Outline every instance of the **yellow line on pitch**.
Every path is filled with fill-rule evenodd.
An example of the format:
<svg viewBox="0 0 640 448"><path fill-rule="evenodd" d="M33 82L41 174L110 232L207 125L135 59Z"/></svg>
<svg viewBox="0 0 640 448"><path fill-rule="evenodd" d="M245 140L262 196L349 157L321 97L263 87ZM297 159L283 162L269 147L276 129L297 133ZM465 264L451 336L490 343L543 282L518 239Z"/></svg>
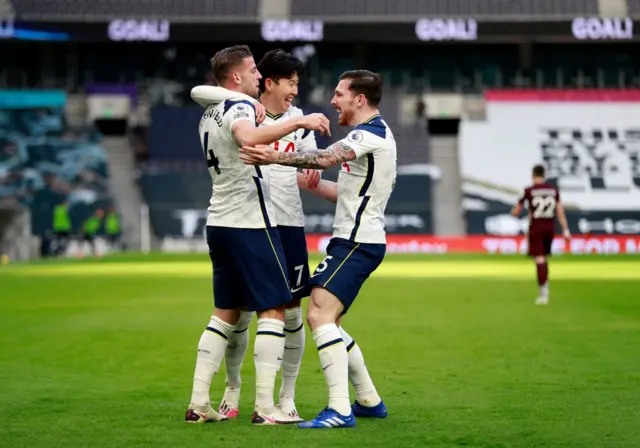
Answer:
<svg viewBox="0 0 640 448"><path fill-rule="evenodd" d="M126 262L118 263L69 264L16 266L3 269L2 275L38 277L112 277L116 276L129 277L150 277L201 278L211 276L211 266L205 262ZM536 272L532 263L504 260L470 261L397 261L384 261L373 275L374 278L485 278L508 279L533 279ZM577 279L592 280L615 279L640 279L640 270L632 263L621 261L608 260L600 262L564 262L551 265L551 276L555 279Z"/></svg>

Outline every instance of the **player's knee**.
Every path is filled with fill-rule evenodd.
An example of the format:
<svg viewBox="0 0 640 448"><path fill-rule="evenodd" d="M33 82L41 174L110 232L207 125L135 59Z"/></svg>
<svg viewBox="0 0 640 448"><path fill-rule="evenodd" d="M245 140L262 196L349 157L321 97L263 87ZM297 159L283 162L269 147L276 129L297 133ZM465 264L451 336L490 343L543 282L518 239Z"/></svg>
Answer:
<svg viewBox="0 0 640 448"><path fill-rule="evenodd" d="M535 263L538 264L545 264L546 262L546 257L542 256L536 256L534 259Z"/></svg>
<svg viewBox="0 0 640 448"><path fill-rule="evenodd" d="M226 323L235 326L239 318L240 311L232 309L216 309L213 314L216 317L220 319Z"/></svg>
<svg viewBox="0 0 640 448"><path fill-rule="evenodd" d="M314 300L314 295L313 292L309 301L307 310L306 319L308 325L313 331L317 327L321 316L321 309L318 305Z"/></svg>
<svg viewBox="0 0 640 448"><path fill-rule="evenodd" d="M275 319L279 320L284 321L285 317L285 311L284 307L278 307L280 308L275 308L263 311L259 311L257 314L259 319Z"/></svg>
<svg viewBox="0 0 640 448"><path fill-rule="evenodd" d="M307 313L306 319L307 323L312 330L315 330L318 326L322 325L323 321L322 310L316 307L312 307L310 303Z"/></svg>
<svg viewBox="0 0 640 448"><path fill-rule="evenodd" d="M288 309L293 309L300 308L301 304L301 300L299 299L295 299L297 300L294 300L288 304L287 304L285 308Z"/></svg>
<svg viewBox="0 0 640 448"><path fill-rule="evenodd" d="M301 307L291 308L290 309L289 307L285 309L285 322L295 321L300 320L298 319L302 317L302 311Z"/></svg>
<svg viewBox="0 0 640 448"><path fill-rule="evenodd" d="M236 324L236 329L242 330L247 328L250 324L252 319L253 319L254 314L253 312L245 311L241 311L239 315L239 317Z"/></svg>
<svg viewBox="0 0 640 448"><path fill-rule="evenodd" d="M307 311L307 322L311 329L313 330L322 325L331 323L335 323L343 308L340 302L333 294L326 290L321 288L315 288L312 293Z"/></svg>

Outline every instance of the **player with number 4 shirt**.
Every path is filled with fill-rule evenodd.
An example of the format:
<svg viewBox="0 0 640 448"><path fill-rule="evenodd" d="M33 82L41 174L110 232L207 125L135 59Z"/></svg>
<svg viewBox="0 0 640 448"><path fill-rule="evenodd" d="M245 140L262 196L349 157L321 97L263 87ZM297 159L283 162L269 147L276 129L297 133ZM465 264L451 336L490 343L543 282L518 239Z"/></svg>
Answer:
<svg viewBox="0 0 640 448"><path fill-rule="evenodd" d="M558 189L553 185L545 180L545 170L543 166L537 164L532 170L533 184L525 189L523 194L519 201L512 209L512 216L519 216L525 204L528 210L529 222L528 240L529 254L535 260L540 295L536 300L536 304L545 305L549 302L548 268L547 256L550 256L555 233L555 218L557 217L562 228L564 237L568 241L571 237L563 207L561 203Z"/></svg>
<svg viewBox="0 0 640 448"><path fill-rule="evenodd" d="M203 152L212 181L212 194L208 213L206 234L210 257L213 265L214 312L199 341L194 375L192 396L184 419L191 424L225 420L229 417L212 409L210 399L210 385L222 362L242 311L255 311L258 315L257 330L254 347L256 379L256 397L252 422L261 426L299 422L276 408L273 397L277 373L281 368L285 346L285 308L292 300L283 246L276 225L275 209L271 196L268 170L243 164L239 156L239 149L244 145L270 144L301 128L329 133L329 120L320 114L299 117L269 126L259 127L259 106L250 100L240 99L227 101L207 107L198 126ZM211 62L212 73L220 86L237 93L254 98L258 98L261 75L248 46L234 46L218 51Z"/></svg>
<svg viewBox="0 0 640 448"><path fill-rule="evenodd" d="M285 338L285 349L282 358L282 383L279 395L278 409L288 416L290 422L302 422L295 405L295 388L304 350L305 335L301 305L301 299L310 295L309 264L304 227L304 216L298 184L298 174L306 187L315 188L320 180L320 172L316 170L306 170L299 174L296 168L274 165L260 168L262 173L269 176L270 197L274 211L275 220L284 255L284 268L288 275L293 300L286 305L284 330ZM304 65L298 58L280 49L268 51L257 65L261 74L259 103L254 99L220 87L200 86L192 89L192 98L205 107L227 101L245 100L265 108L265 118L260 127L270 127L303 117L303 111L291 104L298 94L298 84L304 73ZM253 311L243 311L229 340L225 357L226 375L226 387L218 411L229 418L238 418L242 382L240 374L242 363L249 345L248 328L254 315ZM270 147L275 151L288 153L317 149L314 134L310 129L298 129L275 141Z"/></svg>

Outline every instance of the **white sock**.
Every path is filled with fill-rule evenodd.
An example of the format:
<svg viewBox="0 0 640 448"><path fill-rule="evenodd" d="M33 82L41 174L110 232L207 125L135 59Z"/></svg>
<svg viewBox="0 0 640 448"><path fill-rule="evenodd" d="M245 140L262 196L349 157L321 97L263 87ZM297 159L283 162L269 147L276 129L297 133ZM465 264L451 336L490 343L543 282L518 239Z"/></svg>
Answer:
<svg viewBox="0 0 640 448"><path fill-rule="evenodd" d="M226 378L226 384L227 388L238 389L241 387L241 381L240 372L244 357L249 344L248 328L253 318L254 312L250 312L242 311L233 331L229 336L228 343L225 354Z"/></svg>
<svg viewBox="0 0 640 448"><path fill-rule="evenodd" d="M302 309L300 307L292 309L285 310L285 322L284 326L285 336L285 344L282 365L282 383L279 396L281 402L286 399L294 400L295 396L295 387L301 364L304 351L305 341L305 332L302 317Z"/></svg>
<svg viewBox="0 0 640 448"><path fill-rule="evenodd" d="M543 297L548 297L549 293L549 287L548 282L543 285L540 285L539 288L540 296Z"/></svg>
<svg viewBox="0 0 640 448"><path fill-rule="evenodd" d="M254 348L254 352L256 375L256 397L255 408L267 413L273 411L275 407L273 396L274 392L277 373L281 367L285 343L284 326L284 322L276 319L268 319L264 318L257 321L257 331Z"/></svg>
<svg viewBox="0 0 640 448"><path fill-rule="evenodd" d="M349 380L354 387L356 392L357 400L362 406L371 407L377 406L382 401L379 396L367 370L362 352L351 336L340 326L340 332L345 343L348 355L348 362Z"/></svg>
<svg viewBox="0 0 640 448"><path fill-rule="evenodd" d="M329 390L329 402L328 407L333 409L343 415L351 415L351 409L349 400L348 375L348 358L346 348L338 328L334 323L321 325L313 333L313 338L318 349L320 361Z"/></svg>
<svg viewBox="0 0 640 448"><path fill-rule="evenodd" d="M209 405L210 401L209 391L212 379L219 369L222 360L228 343L228 336L233 330L233 326L212 315L211 321L202 335L199 342L191 401L192 406L205 407Z"/></svg>

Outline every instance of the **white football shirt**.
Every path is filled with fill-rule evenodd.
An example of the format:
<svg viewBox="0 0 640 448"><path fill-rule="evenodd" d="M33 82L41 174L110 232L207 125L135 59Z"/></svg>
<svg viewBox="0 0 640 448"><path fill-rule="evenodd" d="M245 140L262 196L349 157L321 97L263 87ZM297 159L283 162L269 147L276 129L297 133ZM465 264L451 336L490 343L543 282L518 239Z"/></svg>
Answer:
<svg viewBox="0 0 640 448"><path fill-rule="evenodd" d="M269 177L272 203L274 207L277 225L285 226L304 227L305 221L299 189L297 182L297 168L273 164L269 166ZM285 153L290 153L317 149L314 133L306 129L298 129L270 145L275 150ZM268 114L261 126L267 126L304 115L302 109L292 106L285 112L275 116Z"/></svg>
<svg viewBox="0 0 640 448"><path fill-rule="evenodd" d="M250 101L243 100L239 101L227 100L219 104L210 106L205 110L199 125L199 130L201 142L213 184L208 216L206 225L239 228L261 228L276 226L275 214L270 196L268 171L263 168L243 164L239 157L239 146L232 134L232 126L239 121L246 120L255 125L255 110Z"/></svg>
<svg viewBox="0 0 640 448"><path fill-rule="evenodd" d="M392 132L380 116L376 115L364 123L355 127L342 141L356 152L356 159L343 164L338 177L338 197L333 236L361 243L386 244L385 223L384 212L395 183L397 160L396 143Z"/></svg>

